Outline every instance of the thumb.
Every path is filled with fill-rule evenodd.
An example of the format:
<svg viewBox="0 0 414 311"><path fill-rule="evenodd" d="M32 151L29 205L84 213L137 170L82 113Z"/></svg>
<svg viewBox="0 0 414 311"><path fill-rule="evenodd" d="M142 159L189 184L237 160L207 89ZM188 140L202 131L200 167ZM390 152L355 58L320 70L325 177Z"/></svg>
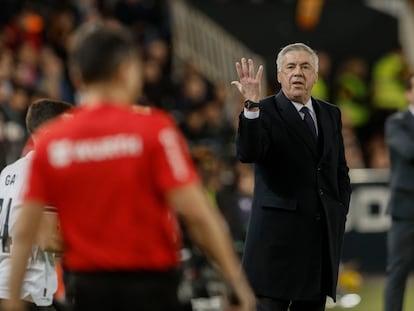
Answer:
<svg viewBox="0 0 414 311"><path fill-rule="evenodd" d="M231 85L234 85L242 94L242 86L240 82L238 81L233 81L232 80Z"/></svg>

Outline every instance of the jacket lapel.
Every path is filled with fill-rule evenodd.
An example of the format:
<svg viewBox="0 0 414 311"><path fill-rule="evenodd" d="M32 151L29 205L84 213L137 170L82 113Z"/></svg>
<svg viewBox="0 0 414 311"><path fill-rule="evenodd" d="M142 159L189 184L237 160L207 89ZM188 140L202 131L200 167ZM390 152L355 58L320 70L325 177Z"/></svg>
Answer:
<svg viewBox="0 0 414 311"><path fill-rule="evenodd" d="M321 137L322 137L322 153L321 159L323 159L326 155L332 145L332 144L329 140L330 135L329 134L334 132L335 128L334 130L330 116L326 109L323 109L323 107L321 107L320 103L313 99L312 100L313 106L315 110L316 116L317 114L319 132Z"/></svg>
<svg viewBox="0 0 414 311"><path fill-rule="evenodd" d="M414 132L414 116L411 112L410 110L406 110L404 116L404 121L406 125L410 132Z"/></svg>
<svg viewBox="0 0 414 311"><path fill-rule="evenodd" d="M305 123L301 118L298 112L294 106L285 96L281 91L275 96L277 109L279 110L282 118L287 124L288 129L296 135L309 147L316 157L318 157L318 153L317 144L314 139L311 132L307 127Z"/></svg>

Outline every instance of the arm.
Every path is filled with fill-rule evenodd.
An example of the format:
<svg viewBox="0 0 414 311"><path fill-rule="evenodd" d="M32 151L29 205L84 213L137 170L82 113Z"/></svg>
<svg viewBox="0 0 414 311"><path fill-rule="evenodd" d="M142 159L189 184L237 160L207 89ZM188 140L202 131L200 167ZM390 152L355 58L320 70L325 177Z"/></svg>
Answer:
<svg viewBox="0 0 414 311"><path fill-rule="evenodd" d="M270 140L268 136L269 131L266 125L266 123L263 117L255 119L247 119L242 112L239 117L239 124L236 138L237 158L243 163L248 163L259 162L265 158L270 144L269 143Z"/></svg>
<svg viewBox="0 0 414 311"><path fill-rule="evenodd" d="M389 118L386 122L385 131L386 137L386 142L389 148L393 150L409 162L414 162L414 137L410 136L408 132L404 129L402 115L400 114L400 118L393 116Z"/></svg>
<svg viewBox="0 0 414 311"><path fill-rule="evenodd" d="M63 244L62 238L59 229L59 225L57 215L57 213L55 212L44 211L42 217L38 235L37 242L41 250L51 252L60 253L62 252Z"/></svg>
<svg viewBox="0 0 414 311"><path fill-rule="evenodd" d="M339 193L340 195L341 201L344 205L348 212L349 207L351 191L351 187L349 175L348 173L349 171L345 156L345 151L342 133L342 122L340 110L338 108L338 134L339 140L338 144L339 148L338 155L338 168L337 173Z"/></svg>
<svg viewBox="0 0 414 311"><path fill-rule="evenodd" d="M248 109L246 107L239 117L239 125L237 135L237 155L240 161L246 163L250 163L259 160L264 153L262 150L262 146L266 144L262 141L265 137L262 129L263 125L261 119L259 119L260 111L258 107ZM240 63L236 61L236 70L240 81L232 81L231 84L237 87L244 100L249 100L253 102L259 102L261 89L261 80L263 72L263 66L260 65L256 75L253 60L242 58Z"/></svg>
<svg viewBox="0 0 414 311"><path fill-rule="evenodd" d="M210 206L200 185L196 184L192 184L171 191L168 195L168 200L171 205L182 218L190 237L220 268L225 278L232 286L240 302L239 308L234 310L254 310L255 304L255 298L253 293L249 286L245 276L241 268L240 262L233 248L230 235L221 216L218 211Z"/></svg>
<svg viewBox="0 0 414 311"><path fill-rule="evenodd" d="M2 308L3 311L11 310L16 311L24 311L24 302L20 298L20 294L24 277L26 270L27 262L31 252L33 243L35 242L35 237L38 231L42 216L43 209L43 205L37 202L28 202L23 204L15 225L14 228L13 242L11 260L11 267L9 283L9 299L3 301Z"/></svg>

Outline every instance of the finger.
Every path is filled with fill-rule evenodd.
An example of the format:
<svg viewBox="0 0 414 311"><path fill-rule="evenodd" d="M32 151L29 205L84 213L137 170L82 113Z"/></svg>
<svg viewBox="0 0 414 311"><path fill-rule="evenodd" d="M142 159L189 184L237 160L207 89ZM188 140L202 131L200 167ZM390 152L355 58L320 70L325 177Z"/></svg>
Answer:
<svg viewBox="0 0 414 311"><path fill-rule="evenodd" d="M241 77L248 77L248 70L247 65L246 58L242 58L241 60L242 72L243 76Z"/></svg>
<svg viewBox="0 0 414 311"><path fill-rule="evenodd" d="M263 65L260 65L257 73L256 76L255 80L260 82L262 77L263 71Z"/></svg>
<svg viewBox="0 0 414 311"><path fill-rule="evenodd" d="M236 62L236 69L239 79L242 77L242 71L241 64L238 62Z"/></svg>
<svg viewBox="0 0 414 311"><path fill-rule="evenodd" d="M238 81L233 81L232 80L231 85L234 85L240 92L241 94L242 92L242 86L240 82Z"/></svg>
<svg viewBox="0 0 414 311"><path fill-rule="evenodd" d="M252 59L250 59L248 60L249 68L249 78L254 79L255 74L253 73L255 72L254 67L254 63Z"/></svg>

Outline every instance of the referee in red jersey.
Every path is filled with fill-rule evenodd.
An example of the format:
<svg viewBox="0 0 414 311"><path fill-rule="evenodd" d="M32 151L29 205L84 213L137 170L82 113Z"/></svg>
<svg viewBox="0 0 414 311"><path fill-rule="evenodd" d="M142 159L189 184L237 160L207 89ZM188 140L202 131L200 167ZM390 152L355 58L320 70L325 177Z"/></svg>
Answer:
<svg viewBox="0 0 414 311"><path fill-rule="evenodd" d="M179 273L179 252L181 241L177 217L182 219L192 239L219 267L234 291L236 300L229 300L232 310L254 310L255 298L246 280L223 219L208 203L187 149L185 141L169 114L153 108L134 106L135 99L139 97L142 81L142 66L139 60L137 48L130 34L119 26L86 25L76 34L71 52L71 73L82 94L82 103L72 110L72 118L49 123L38 139L21 210L14 236L11 277L9 282L10 298L0 307L5 311L21 311L25 309L19 297L26 266L32 243L38 229L44 205L56 206L58 212L64 246L63 266L70 272L74 293L74 311L141 310L149 311L180 310L181 306L177 296Z"/></svg>

